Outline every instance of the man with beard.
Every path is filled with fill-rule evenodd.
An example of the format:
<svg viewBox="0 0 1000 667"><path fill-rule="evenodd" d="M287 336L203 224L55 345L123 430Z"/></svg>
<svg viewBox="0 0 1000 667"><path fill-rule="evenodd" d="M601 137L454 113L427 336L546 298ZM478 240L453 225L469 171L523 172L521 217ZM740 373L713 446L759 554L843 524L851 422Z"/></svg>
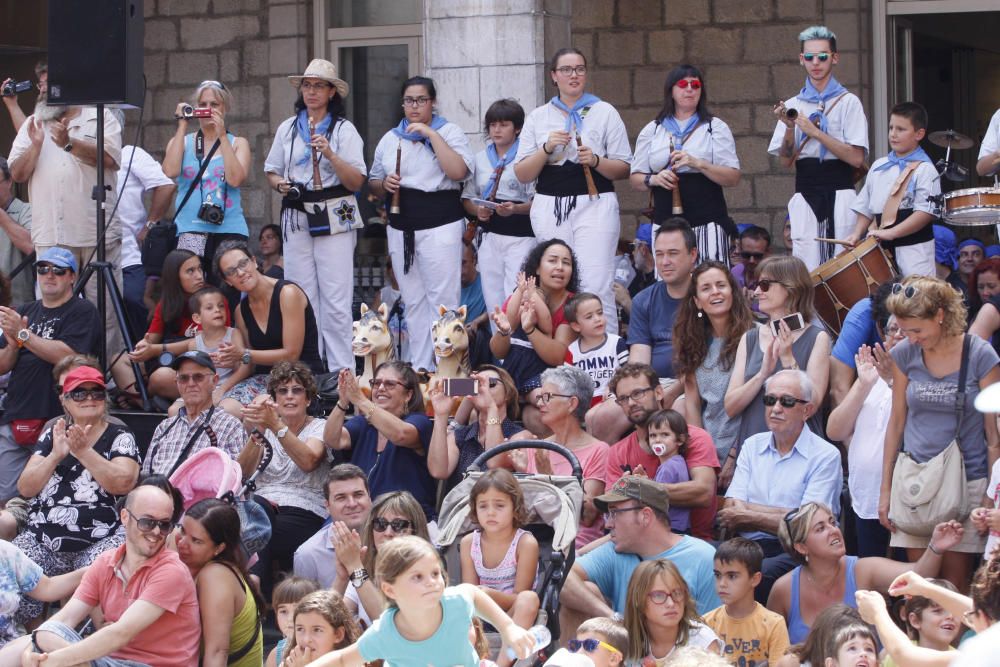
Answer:
<svg viewBox="0 0 1000 667"><path fill-rule="evenodd" d="M173 550L164 548L174 521L174 499L158 486L139 485L127 497L119 516L126 532L126 543L119 548L105 552L90 566L72 599L34 633L17 641L23 649L22 664L50 666L92 664L107 667L138 664L187 667L197 659L201 634L199 609L195 586L188 569ZM101 628L84 639L74 629L98 608L105 622Z"/></svg>
<svg viewBox="0 0 1000 667"><path fill-rule="evenodd" d="M647 423L651 415L660 409L663 392L658 376L652 367L646 364L628 363L619 368L609 383L609 389L616 397L616 401L636 430L612 446L608 456L605 485L609 489L625 474L649 477L655 474L659 461L649 447ZM691 534L702 539L712 539L713 523L717 505L716 486L720 467L714 444L709 434L699 427L688 425L688 441L684 457L691 477L690 481L662 485L668 492L671 506L691 509Z"/></svg>
<svg viewBox="0 0 1000 667"><path fill-rule="evenodd" d="M32 209L31 241L39 257L46 249L57 246L68 249L75 256L78 266L82 268L91 260L98 238L93 192L97 182L97 123L103 121L105 182L108 187L106 208L114 208L118 169L121 155L121 125L113 113L105 111L103 119L98 119L96 108L91 106L48 106L47 91L41 90L33 115L20 126L8 157L9 168L14 182L27 182ZM121 226L118 218L108 219L104 239L106 259L114 268L116 283L122 284L120 260ZM115 321L113 309L109 306L105 325L108 335L108 351L118 351L122 345ZM90 280L86 289L86 297L96 304L97 280Z"/></svg>

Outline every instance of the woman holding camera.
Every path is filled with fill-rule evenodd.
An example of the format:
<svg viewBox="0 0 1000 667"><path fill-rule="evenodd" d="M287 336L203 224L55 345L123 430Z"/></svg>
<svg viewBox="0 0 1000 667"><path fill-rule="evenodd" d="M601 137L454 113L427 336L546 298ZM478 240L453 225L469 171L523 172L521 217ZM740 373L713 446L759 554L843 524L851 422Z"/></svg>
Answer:
<svg viewBox="0 0 1000 667"><path fill-rule="evenodd" d="M286 257L285 278L300 285L315 308L320 332L320 352L325 354L330 368L353 367L355 362L351 346L353 279L353 256L357 229L362 223L354 192L361 190L366 174L362 140L357 130L344 116L344 99L349 91L348 83L337 77L336 67L326 60L316 59L311 62L302 76L287 77L300 92L294 106L295 114L279 126L264 166L269 185L282 195L281 222ZM321 266L337 266L337 271L320 270Z"/></svg>
<svg viewBox="0 0 1000 667"><path fill-rule="evenodd" d="M175 222L178 234L177 248L189 250L201 258L206 277L210 275L211 261L219 242L231 238L248 240L248 226L241 207L240 187L247 178L251 162L251 149L245 138L235 136L226 130L225 117L233 108L233 99L229 90L219 81L206 80L199 85L190 103L180 102L175 113L178 123L177 129L167 146L162 166L165 174L177 182ZM197 132L187 133L189 118L197 118L199 125Z"/></svg>

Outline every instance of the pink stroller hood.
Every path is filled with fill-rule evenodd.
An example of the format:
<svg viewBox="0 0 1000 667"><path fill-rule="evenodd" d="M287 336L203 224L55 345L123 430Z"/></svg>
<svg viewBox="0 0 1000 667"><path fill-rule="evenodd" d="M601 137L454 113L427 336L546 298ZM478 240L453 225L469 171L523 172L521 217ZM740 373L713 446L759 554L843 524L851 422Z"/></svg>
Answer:
<svg viewBox="0 0 1000 667"><path fill-rule="evenodd" d="M229 491L239 495L242 482L242 472L239 464L219 448L208 447L197 452L181 464L169 479L183 496L185 512L193 504L203 499L220 497Z"/></svg>

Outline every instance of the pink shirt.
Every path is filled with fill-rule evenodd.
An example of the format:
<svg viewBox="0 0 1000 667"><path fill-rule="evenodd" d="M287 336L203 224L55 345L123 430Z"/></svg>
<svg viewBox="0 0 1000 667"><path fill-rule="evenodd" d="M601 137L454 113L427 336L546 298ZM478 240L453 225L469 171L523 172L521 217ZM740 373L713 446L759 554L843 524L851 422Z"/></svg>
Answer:
<svg viewBox="0 0 1000 667"><path fill-rule="evenodd" d="M597 441L589 445L573 450L582 467L584 480L593 480L604 481L610 447L606 442ZM580 526L575 542L578 549L603 535L603 518L599 516L592 526ZM566 458L555 452L547 451L554 475L572 475L572 468L570 463ZM537 473L534 455L534 450L529 450L529 454L526 472L533 474Z"/></svg>
<svg viewBox="0 0 1000 667"><path fill-rule="evenodd" d="M140 632L125 646L110 656L117 659L134 661L159 667L195 667L199 661L199 646L201 635L199 609L195 585L188 568L182 563L176 553L165 548L141 565L125 585L114 570L124 556L126 546L103 552L87 570L74 596L88 605L101 607L106 622L117 622L133 602L142 600L163 609L164 613L152 624Z"/></svg>

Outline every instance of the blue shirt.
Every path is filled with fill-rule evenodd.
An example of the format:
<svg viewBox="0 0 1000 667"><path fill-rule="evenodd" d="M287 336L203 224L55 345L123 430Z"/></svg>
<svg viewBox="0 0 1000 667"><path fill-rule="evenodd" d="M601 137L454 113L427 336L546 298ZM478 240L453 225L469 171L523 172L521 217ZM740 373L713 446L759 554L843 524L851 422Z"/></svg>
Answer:
<svg viewBox="0 0 1000 667"><path fill-rule="evenodd" d="M872 346L881 341L876 327L871 315L872 305L871 298L864 298L851 307L845 319L840 333L833 347L831 354L834 358L851 368L855 369L855 355L862 344Z"/></svg>
<svg viewBox="0 0 1000 667"><path fill-rule="evenodd" d="M713 567L715 549L705 541L689 536L683 536L676 545L648 559L644 559L635 554L615 552L613 543L606 543L579 558L577 562L584 570L589 578L611 602L614 611L624 615L626 607L626 595L629 581L636 566L644 560L668 559L678 568L696 602L699 614L704 614L722 604L715 590Z"/></svg>
<svg viewBox="0 0 1000 667"><path fill-rule="evenodd" d="M736 470L726 496L741 501L779 508L798 508L810 501L823 503L832 508L834 516L839 516L839 500L842 487L842 469L840 452L831 444L811 432L805 425L791 450L786 455L779 454L770 431L756 434L746 439L736 463ZM747 539L774 538L771 534L760 531L741 533Z"/></svg>
<svg viewBox="0 0 1000 667"><path fill-rule="evenodd" d="M401 636L394 623L394 618L398 611L396 607L389 607L363 634L357 644L358 650L365 663L380 659L393 667L426 667L430 665L477 667L480 659L469 640L469 629L475 610L473 602L466 592L457 587L447 587L441 599L442 615L441 624L432 636L422 641L410 641Z"/></svg>
<svg viewBox="0 0 1000 667"><path fill-rule="evenodd" d="M629 321L628 339L629 345L640 344L651 346L651 365L661 378L669 378L674 376L672 365L673 345L672 341L673 327L680 300L672 298L668 293L666 283L660 280L634 297Z"/></svg>
<svg viewBox="0 0 1000 667"><path fill-rule="evenodd" d="M13 617L18 609L22 595L30 592L37 586L43 574L42 568L31 560L26 554L13 544L4 540L0 540L0 647L20 635Z"/></svg>
<svg viewBox="0 0 1000 667"><path fill-rule="evenodd" d="M235 234L248 236L248 226L242 210L240 188L225 185L225 170L221 149L217 149L203 175L200 186L196 185L184 208L176 212L175 219L178 234L189 232L216 234ZM185 136L183 160L180 174L176 179L177 187L175 206L180 205L197 173L200 165L196 155L195 144L195 132ZM221 224L214 224L201 220L197 215L202 203L209 200L224 209L224 216ZM204 151L206 158L211 149L211 144L206 143ZM232 143L236 139L231 133L226 136Z"/></svg>
<svg viewBox="0 0 1000 667"><path fill-rule="evenodd" d="M459 303L466 306L467 312L465 321L468 323L487 312L486 306L482 290L481 275L477 273L476 278L467 286L463 286L461 290Z"/></svg>

